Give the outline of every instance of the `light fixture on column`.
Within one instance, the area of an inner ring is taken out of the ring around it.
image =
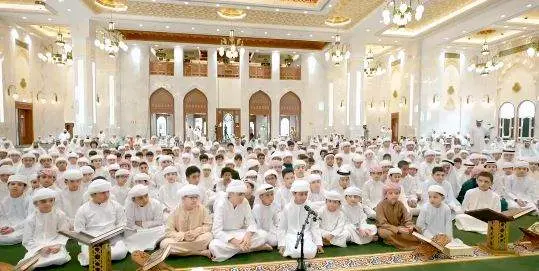
[[[381,64],[379,62],[373,63],[375,64],[370,64],[366,61],[365,60],[364,67],[364,72],[367,77],[370,78],[384,74],[386,71],[386,69],[382,68]]]
[[[477,34],[484,36],[484,41],[481,47],[480,55],[476,56],[476,60],[470,64],[467,68],[469,72],[475,72],[483,76],[487,76],[494,71],[498,70],[504,66],[504,62],[500,60],[497,53],[492,53],[487,42],[488,36],[492,35],[497,31],[493,29],[487,29],[478,32]]]
[[[121,32],[115,29],[115,23],[111,21],[108,24],[108,29],[103,29],[96,34],[97,36],[94,42],[95,46],[100,49],[104,51],[112,58],[116,57],[116,56],[120,49],[124,51],[124,52],[128,50],[128,47],[124,41],[124,37]]]
[[[218,52],[221,57],[225,56],[229,59],[233,59],[238,57],[240,52],[244,50],[243,47],[243,40],[240,38],[236,38],[234,35],[234,30],[230,30],[229,32],[229,36],[221,38],[221,47],[218,48]]]
[[[41,91],[39,91],[36,95],[37,101],[43,104],[47,103],[47,99],[45,93],[44,93]]]
[[[412,16],[414,16],[417,21],[421,20],[424,11],[424,7],[422,1],[418,0],[414,1],[410,0],[409,1],[403,0],[388,0],[386,7],[382,13],[382,16],[384,24],[389,25],[393,21],[399,28],[403,28],[412,21]]]
[[[335,40],[326,52],[325,57],[326,61],[330,61],[331,60],[335,66],[339,66],[344,60],[348,60],[350,57],[350,52],[348,46],[345,44],[341,43],[341,39],[340,35],[335,35]]]
[[[539,57],[539,42],[535,41],[536,42],[530,42],[529,46],[526,51],[526,54],[530,57]]]
[[[482,45],[481,50],[481,55],[485,56],[490,54],[489,46],[488,45],[486,39]]]
[[[400,106],[401,108],[406,106],[407,104],[407,100],[405,96],[401,97],[399,104],[399,108]]]
[[[7,89],[7,95],[12,97],[15,101],[16,100],[19,98],[19,94],[16,86],[12,84],[13,85],[9,85]]]
[[[365,62],[369,64],[372,63],[374,60],[374,54],[371,47],[370,49],[369,47],[369,52],[368,50],[367,55],[365,59],[367,61]]]

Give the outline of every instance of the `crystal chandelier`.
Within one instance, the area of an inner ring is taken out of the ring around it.
[[[421,0],[414,1],[410,0],[409,1],[403,0],[388,0],[386,7],[382,13],[383,21],[388,26],[392,20],[394,24],[398,25],[399,28],[403,28],[412,21],[412,15],[415,15],[415,19],[418,21],[423,17],[424,7]],[[413,3],[413,2],[415,2],[415,9]]]
[[[486,39],[482,45],[481,50],[481,55],[485,56],[489,54],[490,54],[489,46],[488,45]]]
[[[234,35],[234,30],[230,30],[229,32],[229,36],[227,37],[223,37],[221,40],[221,47],[218,48],[218,52],[221,57],[225,56],[229,59],[234,59],[238,57],[240,52],[244,50],[242,46],[243,46],[243,40],[240,38],[236,38]]]
[[[116,56],[120,49],[127,52],[128,47],[124,41],[124,38],[120,31],[116,30],[114,22],[108,22],[108,29],[103,30],[98,33],[94,43],[96,47],[104,51],[112,58],[116,57]]]
[[[497,56],[492,56],[491,58],[487,58],[482,60],[478,58],[478,62],[477,60],[476,63],[472,63],[468,68],[469,73],[470,72],[476,72],[476,73],[481,75],[482,76],[486,76],[493,72],[498,70],[502,68],[504,65],[503,61],[499,60]]]
[[[65,42],[63,38],[63,34],[59,31],[57,35],[57,38],[54,44],[49,45],[45,53],[38,53],[38,58],[46,63],[55,64],[59,66],[70,65],[73,63],[72,47],[70,44]]]
[[[383,69],[380,63],[376,63],[375,65],[371,66],[370,65],[371,62],[369,62],[366,60],[365,59],[364,68],[364,72],[367,77],[370,78],[384,74],[386,71],[387,70]]]
[[[342,61],[347,60],[350,58],[350,52],[348,46],[342,43],[341,44],[341,39],[340,35],[336,35],[335,40],[327,51],[326,50],[325,57],[326,61],[330,61],[331,60],[334,64],[335,66],[339,66]]]
[[[369,49],[369,52],[368,50],[367,55],[365,59],[367,64],[373,63],[371,62],[374,61],[374,54],[372,50],[373,49]]]

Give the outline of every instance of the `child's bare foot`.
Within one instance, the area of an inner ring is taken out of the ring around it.
[[[204,250],[200,252],[200,255],[204,256],[210,259],[212,259],[212,255],[210,251],[208,250]]]
[[[378,241],[379,238],[377,234],[376,233],[373,237],[373,241]]]

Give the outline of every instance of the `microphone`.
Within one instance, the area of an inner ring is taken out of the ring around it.
[[[304,208],[309,214],[313,215],[313,219],[315,222],[318,218],[319,220],[318,215],[310,206],[306,205],[305,204]]]

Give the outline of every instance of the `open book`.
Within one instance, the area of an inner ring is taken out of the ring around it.
[[[122,226],[109,231],[104,233],[97,236],[93,236],[89,234],[82,231],[83,232],[63,231],[59,231],[59,233],[63,235],[76,240],[82,243],[90,246],[93,245],[102,243],[120,234],[125,230],[123,226]]]
[[[171,247],[172,246],[168,245],[167,246],[156,251],[151,254],[146,262],[142,268],[143,271],[145,271],[149,270],[162,262],[167,258],[170,253]]]
[[[513,221],[517,218],[526,214],[534,210],[534,208],[522,208],[506,211],[501,213],[488,208],[466,211],[465,213],[482,221],[487,222],[496,220],[503,222]]]
[[[423,235],[418,232],[415,231],[411,234],[414,236],[422,241],[423,241],[431,245],[441,252],[444,252],[444,248],[440,245],[434,242],[430,239]]]
[[[38,262],[41,257],[41,256],[38,251],[38,253],[37,253],[31,257],[20,262],[14,267],[14,270],[19,271],[19,270],[23,271],[25,270],[29,270],[33,269],[32,267]]]

